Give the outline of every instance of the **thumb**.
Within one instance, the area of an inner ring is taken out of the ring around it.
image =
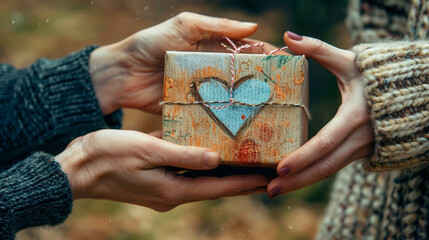
[[[151,149],[155,149],[158,151],[151,151],[154,153],[153,160],[152,164],[156,166],[153,167],[164,166],[168,166],[181,168],[185,169],[196,170],[207,170],[215,168],[220,164],[220,158],[218,153],[212,150],[206,148],[190,146],[184,146],[171,143],[157,138],[153,138],[152,141],[153,146],[150,146]]]
[[[243,22],[229,19],[225,18],[219,18],[206,16],[194,13],[184,12],[178,15],[179,23],[187,27],[191,30],[198,29],[201,34],[194,37],[199,38],[193,40],[199,41],[204,39],[210,36],[218,37],[225,36],[229,37],[233,39],[239,39],[250,36],[252,34],[257,30],[257,23]]]
[[[284,39],[285,43],[291,51],[298,55],[304,55],[308,58],[312,58],[313,59],[329,71],[334,74],[338,79],[343,77],[352,71],[354,72],[356,68],[354,63],[355,61],[355,55],[353,52],[345,50],[335,47],[320,40],[313,38],[299,35],[293,32],[287,31],[284,35]]]

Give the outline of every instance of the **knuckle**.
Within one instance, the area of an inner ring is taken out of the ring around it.
[[[231,24],[231,20],[227,18],[220,18],[219,20],[219,24],[222,26],[230,26]]]
[[[158,147],[157,148],[156,144],[146,139],[141,139],[136,146],[132,148],[132,152],[134,156],[141,160],[143,160],[150,164],[155,166],[160,161],[164,161],[165,155],[165,153],[160,151],[156,151]]]
[[[82,141],[86,144],[92,144],[96,142],[97,138],[97,136],[100,132],[98,130],[97,132],[93,132],[88,134],[84,136],[83,135]]]
[[[327,49],[327,44],[323,41],[317,39],[313,39],[313,43],[314,47],[312,51],[313,52],[320,54],[322,54],[322,55],[326,53]]]
[[[331,152],[334,148],[335,147],[335,143],[334,139],[330,136],[326,134],[321,134],[317,139],[316,144],[317,142],[318,149],[320,153],[325,154]]]
[[[315,166],[316,168],[316,176],[320,179],[324,179],[330,177],[334,171],[334,169],[331,163],[327,162],[321,162]]]
[[[177,16],[173,19],[175,19],[176,23],[181,24],[184,22],[187,22],[192,18],[193,14],[194,13],[186,12],[181,12],[180,14],[176,15]]]
[[[82,149],[82,153],[87,156],[89,156],[96,152],[96,151],[93,149],[97,147],[97,142],[99,137],[100,131],[96,131],[88,134],[82,137],[82,140],[81,140],[83,148]]]
[[[290,191],[297,190],[299,185],[298,186],[298,182],[293,178],[292,178],[288,180],[288,184],[287,191]]]
[[[295,167],[292,167],[293,171],[296,171],[297,169],[301,169],[305,168],[306,164],[305,163],[305,158],[303,153],[301,152],[296,152],[296,153],[293,158],[294,158],[293,161],[295,165]]]
[[[182,158],[185,160],[190,159],[192,156],[191,150],[189,148],[185,148],[182,153]]]
[[[184,148],[181,152],[179,158],[183,164],[187,165],[193,161],[194,157],[192,153],[192,150],[188,148]]]

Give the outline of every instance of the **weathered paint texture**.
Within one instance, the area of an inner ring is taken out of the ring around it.
[[[224,165],[275,167],[280,160],[289,153],[301,146],[307,138],[307,128],[308,120],[304,110],[299,107],[293,107],[277,105],[254,106],[232,105],[223,109],[208,108],[202,104],[192,105],[168,104],[172,102],[182,103],[208,101],[229,101],[231,77],[230,68],[231,54],[223,53],[167,52],[166,58],[164,84],[164,100],[167,104],[163,105],[163,139],[179,144],[208,147],[219,152]],[[234,99],[241,102],[252,104],[257,104],[267,102],[303,104],[308,107],[308,85],[307,60],[302,56],[287,56],[279,55],[271,56],[251,54],[237,54],[235,61],[235,72],[236,78],[233,90]],[[209,106],[218,107],[228,103],[213,103]]]
[[[254,116],[261,108],[261,106],[256,106],[234,105],[234,104],[228,107],[219,109],[209,108],[206,108],[215,115],[214,117],[225,127],[229,134],[235,137],[240,130],[243,129],[244,122],[251,122]],[[233,96],[236,101],[251,104],[260,104],[268,101],[270,97],[270,89],[267,83],[256,79],[250,79],[237,86],[236,84],[233,90]],[[213,78],[208,81],[201,84],[198,90],[199,95],[203,101],[223,101],[228,102],[231,95],[227,86],[222,86],[222,84]],[[210,104],[206,104],[212,107],[219,107],[227,105],[229,103],[214,103]]]

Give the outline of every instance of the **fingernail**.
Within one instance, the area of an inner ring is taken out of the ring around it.
[[[248,27],[255,27],[257,24],[258,23],[250,22],[241,22],[242,24]]]
[[[272,189],[269,193],[269,196],[271,199],[277,196],[281,193],[281,189],[277,187],[277,188]]]
[[[295,33],[288,31],[287,32],[288,37],[292,39],[292,40],[299,41],[303,40],[303,37]]]
[[[204,153],[204,163],[207,167],[212,168],[217,167],[219,163],[219,154],[216,152],[212,151],[208,151]]]
[[[284,176],[290,172],[290,169],[288,167],[284,167],[282,168],[278,171],[278,175],[280,176]]]

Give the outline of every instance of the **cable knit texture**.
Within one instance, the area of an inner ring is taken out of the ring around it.
[[[355,42],[361,43],[352,49],[357,55],[356,62],[366,86],[366,92],[375,138],[374,150],[370,158],[356,161],[339,172],[332,189],[331,200],[327,207],[325,216],[319,229],[317,239],[375,239],[429,239],[429,158],[429,43],[428,39],[429,27],[429,0],[350,0],[347,22]]]
[[[5,240],[14,239],[15,233],[24,228],[28,227],[44,225],[55,225],[63,222],[71,212],[72,206],[72,192],[66,175],[62,172],[59,164],[55,161],[51,155],[40,153],[35,153],[24,160],[19,162],[6,171],[0,172],[0,238]]]
[[[70,213],[72,204],[71,190],[67,177],[61,170],[59,164],[52,160],[52,156],[62,151],[72,139],[93,131],[104,128],[121,128],[121,110],[103,117],[92,86],[88,66],[89,56],[96,47],[92,46],[58,60],[40,59],[30,66],[22,69],[16,69],[9,65],[0,64],[0,239],[13,239],[17,231],[27,227],[45,225],[53,225],[63,222]]]
[[[370,158],[356,161],[339,172],[331,193],[331,200],[328,205],[325,216],[319,229],[317,239],[429,239],[429,155],[429,43],[428,39],[429,25],[429,0],[350,0],[347,22],[355,42],[360,44],[352,48],[357,56],[356,62],[366,86],[366,92],[375,138],[374,149]]]
[[[92,46],[61,59],[55,60],[40,59],[28,68],[16,70],[12,66],[4,65],[0,66],[0,143],[0,161],[2,165],[11,163],[17,159],[22,159],[32,151],[43,150],[53,154],[57,153],[73,139],[88,132],[103,128],[107,128],[109,123],[112,127],[119,127],[121,115],[120,111],[103,118],[92,86],[88,67],[89,55],[96,48]]]
[[[400,41],[369,44],[360,44],[353,49],[357,54],[357,65],[362,73],[362,78],[366,86],[367,100],[375,133],[375,146],[369,167],[372,170],[379,170],[396,169],[424,164],[429,162],[429,48],[429,40],[421,41]]]

